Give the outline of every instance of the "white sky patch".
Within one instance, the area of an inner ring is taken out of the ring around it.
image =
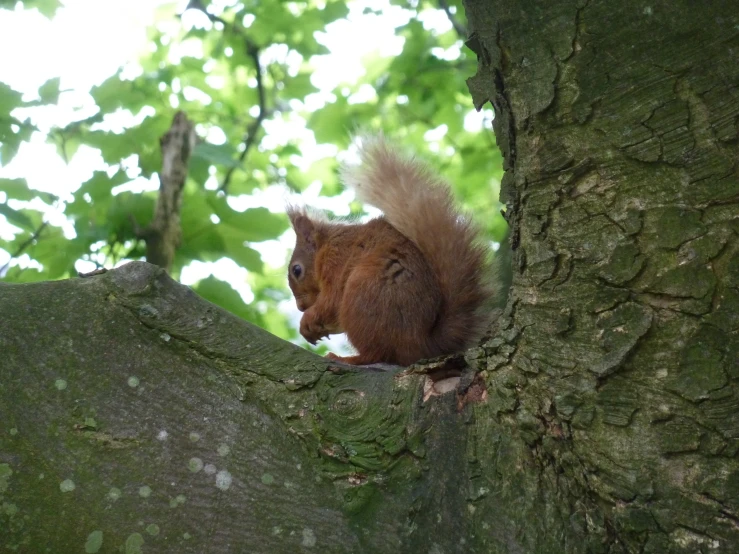
[[[492,122],[494,118],[493,109],[485,108],[479,112],[475,111],[471,111],[466,114],[464,120],[464,127],[467,132],[475,132],[484,129],[490,131],[492,128]]]
[[[1,57],[0,66],[3,81],[21,91],[34,91],[50,77],[61,76],[61,89],[89,90],[93,85],[101,83],[127,61],[136,58],[146,44],[147,27],[153,22],[154,12],[158,6],[172,1],[161,0],[66,0],[51,22],[35,10],[20,9],[12,13],[4,11],[0,23],[0,51],[14,53]]]
[[[193,285],[199,281],[212,275],[218,279],[229,283],[240,295],[247,305],[254,301],[254,295],[250,287],[246,281],[248,272],[245,268],[241,267],[229,258],[224,257],[215,262],[208,262],[194,261],[183,269],[180,276],[180,282],[186,285]]]
[[[432,129],[427,130],[424,135],[424,139],[429,142],[438,142],[447,134],[448,126],[444,124]]]
[[[358,91],[350,96],[347,100],[349,104],[357,104],[366,103],[375,100],[377,96],[375,89],[369,84],[365,83],[360,86]]]
[[[207,94],[201,90],[197,88],[191,86],[187,86],[183,89],[182,93],[184,97],[187,101],[194,102],[199,102],[206,106],[211,104],[212,98]]]
[[[209,19],[207,15],[200,10],[192,9],[182,12],[181,19],[182,25],[187,28],[204,29],[211,29],[213,24]]]
[[[436,57],[442,60],[449,61],[454,61],[460,59],[461,53],[462,41],[457,41],[455,44],[448,48],[435,47],[431,49],[431,53]]]
[[[445,12],[441,10],[425,10],[418,14],[418,19],[423,25],[425,29],[436,33],[436,35],[446,33],[452,29],[452,24]],[[456,11],[456,7],[451,6],[450,9],[454,14]]]
[[[56,146],[46,143],[46,137],[41,133],[34,133],[30,141],[26,143],[22,143],[17,154],[10,164],[0,168],[0,176],[10,178],[25,178],[31,188],[55,194],[66,200],[71,200],[71,193],[92,176],[94,170],[104,170],[106,166],[99,151],[86,146],[81,146],[68,165],[57,155]]]
[[[396,56],[400,54],[405,40],[395,35],[395,28],[407,24],[413,13],[399,6],[391,5],[388,0],[360,0],[350,4],[347,19],[333,22],[327,26],[325,32],[316,33],[316,40],[331,51],[330,55],[313,57],[310,62],[314,70],[311,81],[318,89],[331,90],[342,84],[356,82],[365,72],[361,59],[371,53],[376,52],[382,56]],[[363,12],[368,8],[374,10],[382,10],[382,16]]]
[[[224,132],[220,127],[214,126],[208,127],[206,132],[204,125],[196,124],[196,130],[201,137],[208,142],[214,144],[221,145],[226,143],[227,138]]]
[[[124,132],[127,127],[140,124],[148,117],[156,115],[155,109],[150,106],[144,106],[135,116],[129,109],[120,109],[112,113],[105,115],[102,122],[97,123],[92,126],[90,130],[98,130],[120,134]]]

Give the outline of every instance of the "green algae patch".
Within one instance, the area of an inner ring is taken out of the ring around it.
[[[9,465],[9,464],[4,463],[0,465],[0,494],[6,492],[9,486],[8,481],[13,472]]]
[[[142,554],[142,547],[144,543],[144,537],[139,533],[133,533],[126,538],[125,547],[125,554]]]
[[[149,535],[153,536],[157,536],[160,532],[160,527],[156,524],[150,524],[146,526],[146,531]]]
[[[19,512],[18,508],[16,504],[4,502],[0,508],[0,513],[3,513],[9,517],[15,516]]]
[[[202,459],[195,457],[188,460],[188,468],[192,473],[196,473],[203,469],[204,465]]]
[[[88,535],[87,540],[85,544],[85,553],[90,554],[98,553],[103,543],[103,532],[99,530],[95,530]]]
[[[70,479],[66,479],[60,483],[59,487],[62,493],[63,492],[70,492],[75,490],[76,486],[74,482]]]
[[[275,481],[273,476],[269,473],[264,473],[261,477],[261,482],[266,485],[272,485]]]

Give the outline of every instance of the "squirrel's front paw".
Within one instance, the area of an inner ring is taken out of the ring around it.
[[[323,324],[317,321],[306,312],[302,318],[300,324],[300,333],[310,344],[315,345],[317,341],[329,334]]]

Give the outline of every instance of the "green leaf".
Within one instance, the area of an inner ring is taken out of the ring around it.
[[[88,243],[78,239],[68,240],[60,228],[48,225],[44,228],[34,241],[28,244],[29,235],[24,233],[15,237],[13,249],[18,250],[21,244],[25,246],[24,252],[43,266],[45,279],[56,279],[67,275],[73,268],[74,262],[84,253],[88,250]]]
[[[259,323],[261,318],[258,312],[244,302],[239,293],[228,284],[210,275],[209,277],[198,282],[193,288],[198,294],[207,300],[246,320]]]
[[[29,255],[43,265],[49,279],[57,279],[72,274],[74,270],[74,263],[89,250],[89,242],[80,238],[69,240],[65,238],[61,229],[52,228],[49,234],[41,235],[34,246],[28,250]]]
[[[253,238],[248,231],[236,226],[230,226],[222,224],[217,225],[207,221],[193,225],[185,225],[183,219],[183,242],[177,253],[177,263],[185,266],[190,260],[209,261],[216,261],[226,255],[238,264],[251,272],[262,273],[264,269],[264,264],[258,252],[247,245],[248,239]]]
[[[116,75],[104,81],[101,85],[93,87],[90,92],[95,102],[102,112],[112,113],[119,108],[127,108],[133,113],[137,113],[142,107],[150,103],[160,94],[157,88],[157,81],[152,79],[140,78],[134,81],[125,81]]]
[[[38,196],[40,192],[30,190],[25,179],[10,179],[0,178],[0,191],[5,192],[8,196],[10,198],[17,200],[28,201]]]
[[[120,163],[121,160],[135,153],[137,145],[132,142],[125,139],[124,136],[109,132],[101,131],[93,131],[85,134],[82,138],[82,142],[94,148],[98,148],[105,162],[111,165]]]
[[[350,127],[347,121],[347,113],[348,105],[346,99],[340,96],[334,103],[327,105],[313,113],[308,122],[308,127],[313,130],[317,143],[344,144],[348,143],[349,131]]]
[[[34,230],[34,225],[30,218],[25,214],[12,208],[6,204],[0,204],[0,215],[4,215],[8,222],[22,229],[29,230]]]
[[[58,154],[66,163],[70,162],[78,150],[81,143],[79,134],[74,132],[67,132],[63,129],[52,129],[47,136],[47,143],[54,144]]]
[[[225,241],[215,225],[208,221],[196,227],[190,227],[183,225],[183,241],[177,254],[182,256],[190,260],[215,261],[223,257],[225,248]]]
[[[209,177],[209,170],[210,164],[202,158],[192,156],[190,159],[188,166],[188,178],[195,182],[200,186],[203,186]]]
[[[48,280],[48,275],[45,271],[41,271],[35,268],[22,268],[18,266],[14,266],[9,268],[6,274],[2,277],[2,281],[17,283],[26,283],[43,281]]]
[[[134,238],[133,225],[130,219],[134,219],[140,227],[144,227],[150,223],[153,217],[155,202],[155,195],[151,193],[137,194],[139,193],[124,192],[112,198],[109,209],[107,211],[107,218],[101,223],[106,225],[111,234],[115,234],[120,238]]]
[[[346,2],[342,1],[335,1],[333,2],[327,2],[323,9],[321,10],[326,22],[328,23],[337,19],[344,18],[350,12]]]
[[[58,102],[60,91],[59,87],[60,83],[60,77],[56,77],[48,80],[37,90],[42,103],[47,104],[55,104]]]
[[[309,184],[315,181],[321,182],[325,191],[333,189],[333,194],[339,193],[341,189],[338,185],[337,170],[338,166],[336,158],[332,157],[328,157],[314,161],[305,173],[305,178]]]
[[[159,140],[169,129],[172,123],[173,113],[171,110],[161,112],[154,116],[145,118],[140,125],[128,130],[125,134],[125,140],[130,142],[134,151],[139,157],[139,166],[142,170],[143,176],[148,177],[154,173],[160,171],[162,166],[161,150]]]
[[[22,99],[22,95],[20,92],[16,91],[6,84],[0,81],[0,114],[10,114],[11,111],[16,108],[23,105]]]
[[[242,235],[239,233],[230,233],[228,228],[220,228],[219,230],[224,240],[224,253],[235,262],[246,269],[251,272],[263,273],[264,269],[264,264],[259,253],[252,248],[246,245]]]
[[[24,0],[24,5],[27,9],[32,8],[36,8],[41,14],[50,19],[54,16],[57,10],[61,4],[58,0]]]
[[[294,77],[288,77],[285,81],[285,87],[283,90],[284,97],[289,98],[303,99],[309,94],[316,92],[318,90],[311,82],[312,73],[308,72],[302,72],[304,73],[299,73]]]
[[[260,188],[260,181],[255,179],[253,171],[248,172],[240,171],[232,173],[228,188],[228,195],[237,196],[243,194],[250,194],[254,192],[254,190]]]
[[[281,214],[274,214],[265,208],[251,208],[241,212],[237,212],[230,207],[222,197],[209,200],[215,214],[220,220],[220,224],[232,227],[240,231],[244,241],[257,242],[278,238],[288,227],[287,218]]]
[[[228,168],[233,167],[238,167],[239,163],[236,156],[236,151],[232,145],[228,143],[220,145],[204,142],[197,144],[192,153],[193,158],[204,160],[215,165],[220,165]]]
[[[30,123],[30,118],[22,122],[10,116],[6,118],[2,118],[2,107],[0,107],[0,166],[8,164],[14,157],[17,153],[21,142],[29,140],[34,130],[36,130],[35,126]],[[7,102],[8,107],[12,105],[12,99]],[[0,96],[3,94],[0,90]]]
[[[102,200],[111,196],[111,192],[113,188],[130,180],[124,172],[120,170],[111,177],[108,177],[107,173],[103,171],[95,171],[90,179],[82,184],[75,195],[81,195],[88,194],[92,202],[96,202]]]

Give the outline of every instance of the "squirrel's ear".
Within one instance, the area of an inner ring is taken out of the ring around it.
[[[315,245],[315,227],[313,221],[302,211],[292,210],[288,210],[288,215],[295,233],[307,243],[311,245]]]

